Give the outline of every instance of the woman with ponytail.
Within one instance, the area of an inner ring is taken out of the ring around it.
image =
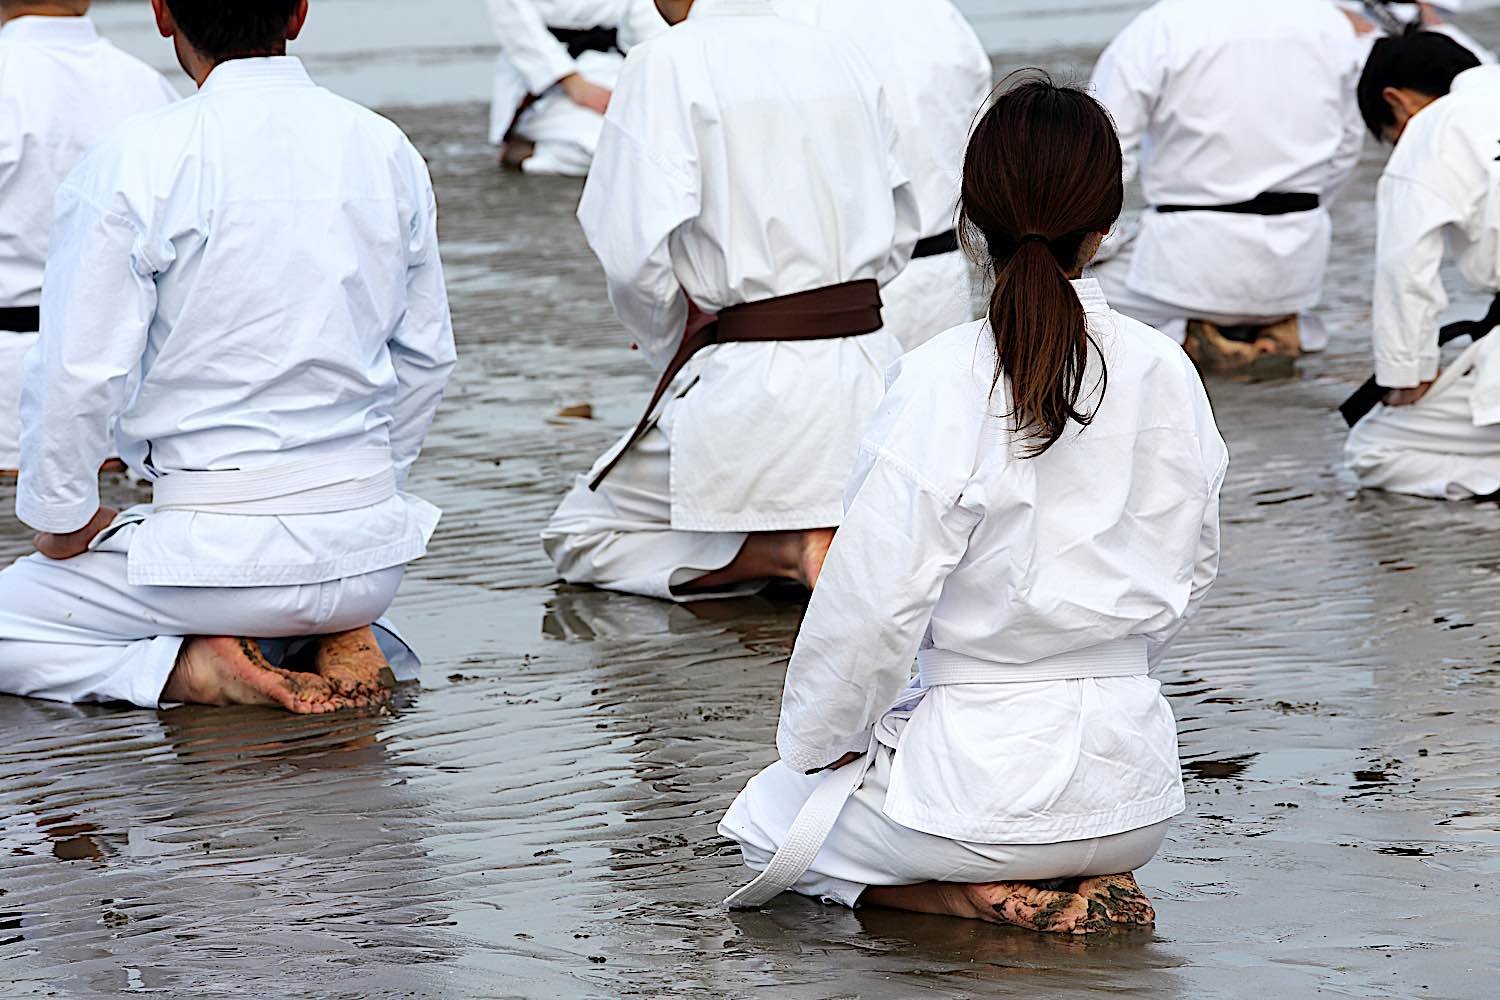
[[[1005,89],[979,121],[968,148],[962,194],[964,245],[995,277],[987,319],[950,330],[903,358],[866,440],[847,493],[848,514],[827,558],[789,667],[777,741],[781,759],[750,782],[720,826],[761,874],[727,902],[758,907],[786,889],[851,906],[884,906],[1080,935],[1155,918],[1131,873],[1154,856],[1184,803],[1173,715],[1150,671],[1217,575],[1218,494],[1228,460],[1201,383],[1181,349],[1157,332],[1110,310],[1096,282],[1080,275],[1122,209],[1121,149],[1107,112],[1086,93],[1030,77]]]

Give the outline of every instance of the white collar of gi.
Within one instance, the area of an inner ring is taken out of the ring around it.
[[[292,56],[275,56],[234,59],[221,63],[213,69],[201,88],[200,93],[207,94],[230,90],[256,90],[277,87],[298,87],[313,86],[313,82],[300,59]]]
[[[1463,71],[1454,78],[1451,85],[1451,92],[1457,93],[1465,91],[1471,88],[1478,88],[1484,86],[1487,81],[1493,81],[1496,76],[1496,66],[1480,66]]]
[[[770,0],[696,0],[689,14],[689,18],[721,16],[774,16],[776,12]]]
[[[0,27],[0,40],[45,45],[87,45],[98,41],[99,37],[96,27],[91,18],[84,16],[49,16],[27,15],[11,20]]]
[[[1070,282],[1086,313],[1099,313],[1108,312],[1110,307],[1100,284],[1097,279],[1089,278],[1083,278]]]

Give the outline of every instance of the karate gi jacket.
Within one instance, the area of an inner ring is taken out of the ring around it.
[[[456,356],[437,240],[435,199],[424,161],[394,124],[313,84],[297,58],[236,59],[217,66],[196,96],[139,117],[94,148],[59,190],[43,294],[41,339],[29,355],[22,401],[22,468],[16,513],[38,531],[69,532],[82,528],[99,508],[97,470],[115,442],[134,474],[151,481],[182,472],[276,469],[292,461],[339,462],[355,452],[384,451],[402,487],[425,439]],[[267,516],[138,507],[126,512],[96,544],[129,553],[129,582],[139,585],[242,587],[305,585],[357,576],[400,565],[423,555],[438,509],[404,492],[359,510]]]
[[[1096,280],[1074,281],[1095,345],[1083,385],[1098,387],[1101,361],[1108,369],[1107,392],[1082,401],[1095,415],[1091,426],[1072,425],[1047,453],[1028,458],[1010,420],[1007,382],[994,389],[996,349],[987,320],[956,327],[906,355],[893,370],[891,388],[863,442],[847,490],[848,512],[825,563],[789,664],[777,741],[782,762],[799,773],[826,767],[849,751],[865,752],[877,724],[900,733],[884,812],[902,826],[969,843],[1035,844],[1091,839],[1152,825],[1180,812],[1184,804],[1172,711],[1149,675],[1007,681],[1008,671],[1136,636],[1153,666],[1216,579],[1219,560],[1219,492],[1229,461],[1200,379],[1177,345],[1150,328],[1110,310]],[[922,672],[912,681],[914,659],[934,655],[963,660],[993,682],[927,684]],[[898,704],[900,717],[893,727],[885,717]]]
[[[896,127],[879,83],[852,42],[779,16],[768,0],[699,0],[687,21],[631,51],[578,210],[585,234],[603,265],[616,314],[648,360],[662,368],[682,341],[690,299],[707,312],[864,278],[886,284],[904,269],[920,231],[916,195],[898,156]],[[883,369],[901,353],[894,336],[881,332],[843,340],[723,344],[704,351],[677,381],[671,426],[671,525],[676,530],[734,532],[796,530],[836,525],[842,516],[841,489],[865,426],[883,392]]]
[[[1463,279],[1486,293],[1500,292],[1500,67],[1482,66],[1458,75],[1449,94],[1413,116],[1390,158],[1377,189],[1377,263],[1373,306],[1375,363],[1379,384],[1393,388],[1413,387],[1436,378],[1439,365],[1438,326],[1449,300],[1439,272],[1446,253],[1451,250]],[[1493,333],[1466,355],[1466,363],[1477,366],[1478,380],[1471,398],[1476,426],[1500,424],[1500,339]]]
[[[60,184],[91,146],[126,118],[174,102],[178,95],[159,73],[100,38],[93,22],[87,17],[22,16],[0,26],[0,308],[37,306],[40,302],[54,197]]]
[[[1327,0],[1163,0],[1139,16],[1108,46],[1094,70],[1092,87],[1115,119],[1125,156],[1127,180],[1139,174],[1148,205],[1233,205],[1270,192],[1317,194],[1324,203],[1318,210],[1273,217],[1212,212],[1143,213],[1127,280],[1132,291],[1193,310],[1209,313],[1272,316],[1305,312],[1320,301],[1331,241],[1330,203],[1359,160],[1364,132],[1354,96],[1364,53],[1349,19]]]

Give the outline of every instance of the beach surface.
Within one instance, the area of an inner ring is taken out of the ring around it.
[[[384,714],[302,719],[253,709],[145,711],[0,700],[0,996],[524,997],[1063,998],[1419,997],[1488,1000],[1500,991],[1500,548],[1496,505],[1447,505],[1356,491],[1342,465],[1338,403],[1367,375],[1374,185],[1385,151],[1373,148],[1335,214],[1338,234],[1326,309],[1333,345],[1287,382],[1210,384],[1234,465],[1224,491],[1224,570],[1219,584],[1158,675],[1179,719],[1189,804],[1159,858],[1139,874],[1160,915],[1155,930],[1074,941],[952,920],[781,900],[761,913],[727,914],[719,903],[747,875],[715,824],[744,781],[769,761],[783,673],[802,608],[784,596],[682,607],[556,585],[536,535],[574,475],[634,419],[654,379],[612,317],[600,273],[572,218],[578,183],[500,174],[485,139],[489,45],[479,4],[451,5],[469,24],[423,21],[427,5],[326,1],[314,11],[362,36],[309,35],[309,65],[346,94],[384,106],[431,160],[462,364],[410,488],[446,510],[429,558],[413,566],[394,615],[428,660],[423,679]],[[1076,33],[1005,50],[998,20],[985,21],[1000,72],[1031,63],[1086,73],[1102,33],[1137,4],[1077,5]],[[100,21],[125,44],[171,61],[135,3],[104,5]],[[14,520],[0,527],[0,558],[27,553],[29,535]],[[1486,43],[1500,43],[1500,13],[1466,20]],[[106,495],[124,503],[147,498],[136,486],[110,479]],[[1482,314],[1483,296],[1455,293],[1454,316]],[[585,403],[593,420],[557,416]]]

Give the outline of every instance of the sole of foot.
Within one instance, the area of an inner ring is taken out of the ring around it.
[[[1110,920],[1114,923],[1137,926],[1151,926],[1155,920],[1155,912],[1148,897],[1141,889],[1132,874],[1127,873],[1081,880],[1076,891],[1081,896],[1103,906]]]
[[[965,894],[976,909],[980,918],[990,922],[1011,925],[1038,932],[1076,936],[1100,933],[1109,929],[1112,922],[1104,906],[1095,900],[1077,893],[1044,889],[1025,883],[994,883],[967,886]]]
[[[366,705],[391,700],[395,683],[388,661],[380,649],[372,627],[365,627],[325,637],[319,642],[314,672],[330,685],[336,693],[359,700]]]
[[[270,665],[253,640],[233,637],[197,637],[189,640],[182,649],[162,696],[164,701],[217,706],[245,705],[280,708],[295,714],[326,714],[348,708],[362,707],[362,701],[336,692],[328,682],[314,675],[283,670]]]

